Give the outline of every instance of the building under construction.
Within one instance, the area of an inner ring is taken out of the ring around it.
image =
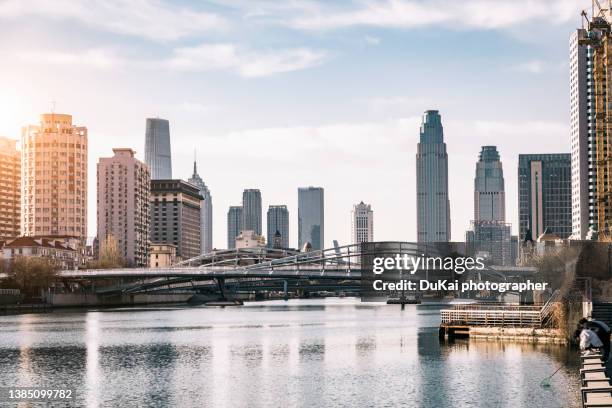
[[[599,239],[610,240],[612,236],[610,216],[612,215],[612,152],[610,144],[610,138],[612,131],[612,101],[608,101],[608,89],[612,90],[612,20],[610,12],[611,7],[603,8],[597,0],[593,0],[590,20],[585,12],[582,13],[588,26],[586,36],[579,40],[580,44],[590,47],[592,51],[592,86],[594,103],[592,115],[592,126],[594,126],[595,157],[593,158],[595,163],[595,197],[597,212],[597,228]]]

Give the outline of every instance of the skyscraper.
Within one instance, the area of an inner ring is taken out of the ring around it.
[[[169,124],[168,120],[157,118],[146,118],[145,148],[145,163],[150,167],[151,177],[153,180],[164,179],[172,179],[171,149]]]
[[[588,32],[584,29],[578,29],[572,33],[569,41],[570,55],[570,127],[571,149],[572,221],[572,237],[576,239],[585,239],[590,228],[597,229],[596,172],[596,148],[594,107],[594,84],[592,80],[593,55],[594,49],[585,42]]]
[[[245,189],[243,193],[242,204],[242,230],[253,230],[257,236],[262,234],[262,203],[260,190],[256,189]]]
[[[0,240],[3,241],[10,239],[17,238],[20,234],[20,208],[21,204],[20,200],[21,188],[21,156],[16,147],[16,140],[0,137]]]
[[[21,165],[22,175],[21,198],[21,229],[24,236],[42,236],[61,235],[77,237],[84,243],[87,236],[87,165],[88,149],[87,128],[74,126],[71,115],[65,114],[48,113],[40,115],[40,124],[23,127],[21,144],[22,148]]]
[[[227,248],[232,249],[236,247],[236,243],[235,240],[242,230],[242,216],[243,210],[241,206],[230,206],[227,216]]]
[[[423,116],[420,132],[420,140],[417,146],[416,164],[417,170],[417,236],[418,242],[448,242],[451,236],[450,207],[448,192],[448,157],[444,140],[441,118],[437,110],[427,110]]]
[[[324,190],[320,187],[307,187],[298,189],[298,245],[301,250],[306,243],[311,244],[313,250],[324,249]]]
[[[471,230],[466,232],[466,243],[468,254],[485,258],[490,264],[507,266],[513,265],[511,235],[511,226],[505,222],[505,190],[502,164],[500,160],[500,156],[495,146],[483,146],[476,167],[474,186],[474,219],[471,223]]]
[[[519,237],[524,240],[529,232],[529,238],[535,240],[544,233],[553,234],[562,239],[568,238],[572,234],[571,201],[571,154],[520,154],[519,159],[518,171],[519,193]]]
[[[289,214],[286,205],[272,205],[268,207],[267,216],[267,245],[269,248],[273,248],[275,244],[275,238],[280,238],[280,248],[289,248]]]
[[[360,203],[353,206],[352,215],[352,235],[354,244],[360,244],[364,242],[373,242],[373,212],[370,205],[361,201]]]
[[[123,258],[128,265],[143,267],[148,265],[148,255],[150,227],[149,197],[150,191],[150,174],[148,166],[135,158],[135,152],[128,148],[114,148],[114,157],[100,158],[97,167],[97,211],[98,241],[102,247],[108,237],[112,237],[120,250]]]
[[[203,198],[201,212],[201,239],[202,253],[210,253],[213,247],[212,243],[213,231],[212,206],[212,197],[210,191],[200,176],[198,175],[196,161],[194,160],[193,174],[187,181],[199,188],[200,194]]]
[[[505,221],[505,189],[502,164],[496,146],[483,146],[479,156],[476,168],[474,199],[474,220],[479,221]]]
[[[201,254],[201,243],[200,214],[202,198],[197,187],[182,180],[151,180],[151,242],[157,244],[171,244],[177,247],[176,255],[182,260],[192,258]]]

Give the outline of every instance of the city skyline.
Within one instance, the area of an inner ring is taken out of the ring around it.
[[[1,41],[8,59],[1,69],[0,134],[18,140],[21,126],[35,122],[38,114],[52,109],[72,113],[76,122],[88,127],[90,137],[89,186],[95,181],[94,158],[106,155],[110,147],[131,147],[143,161],[143,119],[158,116],[168,119],[172,127],[173,177],[187,179],[191,173],[191,153],[195,145],[202,152],[199,172],[215,195],[214,247],[226,246],[225,212],[244,188],[254,186],[263,191],[262,207],[285,202],[290,212],[291,247],[297,245],[297,198],[293,192],[297,186],[319,185],[327,189],[326,212],[334,218],[327,217],[325,247],[331,247],[331,241],[350,242],[350,229],[343,214],[362,198],[377,209],[377,238],[416,240],[412,171],[421,113],[436,108],[443,114],[450,172],[455,180],[448,186],[451,199],[470,189],[473,157],[481,145],[498,144],[507,170],[516,168],[519,153],[569,151],[567,38],[579,23],[579,9],[588,6],[584,1],[562,1],[526,12],[524,2],[511,2],[502,14],[495,5],[483,8],[483,19],[471,20],[452,6],[445,17],[416,24],[399,19],[395,21],[347,22],[346,28],[296,25],[281,27],[253,12],[258,6],[270,16],[293,21],[301,14],[291,7],[275,9],[261,3],[238,4],[233,15],[223,5],[212,11],[187,2],[184,9],[222,16],[227,32],[215,26],[212,37],[203,29],[183,29],[175,23],[161,27],[154,21],[171,21],[183,11],[169,3],[144,1],[140,21],[130,21],[132,14],[108,8],[105,21],[117,20],[119,25],[89,24],[78,6],[72,16],[59,9],[53,19],[18,7],[0,12],[9,33]],[[471,200],[452,202],[452,239],[460,241],[471,217]],[[347,3],[331,10],[321,2],[315,9],[336,16],[362,9],[363,5]],[[89,236],[95,229],[95,190],[89,187]],[[518,207],[508,200],[507,217],[517,234]],[[334,175],[360,172],[365,162],[370,169],[358,182]],[[507,196],[517,194],[517,179],[507,176]],[[252,34],[249,41],[237,34],[237,22]],[[537,39],[527,34],[537,23],[542,29]],[[266,67],[256,72],[247,62],[256,60]],[[146,93],[153,83],[160,98],[150,98]],[[33,18],[38,24],[22,25],[22,18]],[[284,34],[276,43],[269,39],[280,31]],[[313,22],[313,9],[301,16]],[[18,45],[7,42],[20,32]],[[157,64],[168,54],[173,63]],[[217,60],[202,60],[202,55],[213,55]],[[74,87],[61,86],[69,77]],[[68,25],[83,36],[64,30]],[[253,156],[260,162],[253,170]],[[542,27],[541,18],[551,16]],[[384,175],[385,183],[376,182]]]

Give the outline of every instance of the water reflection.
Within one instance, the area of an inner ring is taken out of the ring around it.
[[[87,407],[124,406],[180,407],[221,406],[311,406],[315,407],[370,406],[442,407],[447,406],[500,407],[536,406],[544,408],[578,406],[577,358],[574,352],[558,346],[472,341],[438,342],[439,313],[437,309],[410,307],[403,311],[394,306],[361,304],[350,299],[261,303],[238,308],[144,308],[127,313],[128,309],[0,317],[0,368],[2,385],[23,386],[45,384],[77,388]],[[540,380],[553,372],[560,364],[565,367],[555,376],[551,392],[538,387]]]

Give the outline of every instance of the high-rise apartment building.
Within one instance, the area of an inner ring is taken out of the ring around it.
[[[588,44],[587,30],[581,28],[573,32],[569,40],[570,56],[570,128],[571,150],[571,174],[572,196],[571,200],[572,222],[572,239],[585,239],[590,229],[597,229],[596,172],[596,150],[594,102],[593,61],[594,48]]]
[[[213,246],[212,242],[213,236],[213,224],[212,201],[212,196],[209,189],[197,172],[197,167],[195,159],[194,162],[193,175],[187,181],[199,188],[200,194],[203,198],[201,212],[201,239],[202,253],[208,253],[212,251]]]
[[[143,267],[148,265],[148,257],[150,230],[150,175],[149,168],[142,162],[135,158],[135,152],[129,148],[114,148],[114,157],[100,158],[97,167],[97,211],[98,241],[102,247],[110,236],[115,241],[127,265]]]
[[[31,236],[49,236],[60,235],[77,237],[84,242],[87,236],[87,167],[88,149],[87,128],[72,125],[72,115],[64,114],[49,113],[40,115],[40,124],[23,127],[21,144],[22,152],[21,159],[22,175],[21,198],[21,227],[22,235]]]
[[[566,239],[572,234],[571,179],[571,154],[520,154],[519,159],[518,171],[519,193],[519,237],[524,240],[529,238],[535,240],[544,233],[555,235],[562,239]]]
[[[364,242],[373,242],[373,212],[370,205],[361,201],[360,203],[353,206],[352,215],[352,236],[354,244],[360,244]]]
[[[249,230],[254,231],[256,235],[262,235],[262,202],[260,190],[256,189],[245,189],[242,198],[242,230]]]
[[[307,187],[298,189],[298,245],[301,250],[306,243],[310,243],[313,250],[324,249],[324,190],[320,187]]]
[[[0,137],[0,241],[4,241],[16,238],[21,235],[20,226],[20,218],[21,204],[20,200],[21,190],[20,179],[21,181],[21,156],[16,147],[17,140]]]
[[[420,132],[420,138],[417,148],[416,162],[417,186],[417,236],[418,242],[448,242],[451,236],[450,205],[448,191],[448,157],[444,140],[441,119],[438,110],[428,110],[423,116]]]
[[[172,179],[171,145],[170,138],[169,121],[165,119],[155,118],[146,118],[145,145],[145,163],[149,166],[152,180],[164,179],[165,180]]]
[[[183,260],[195,257],[201,254],[201,248],[200,211],[202,198],[197,187],[182,180],[151,180],[151,242],[157,244],[163,243],[177,246],[176,254],[179,259]]]
[[[505,190],[502,164],[496,146],[483,146],[479,156],[476,168],[474,199],[474,220],[479,221],[505,221]]]
[[[272,205],[268,207],[267,216],[267,246],[272,249],[275,245],[275,244],[281,248],[289,248],[289,213],[286,205]]]
[[[243,210],[241,206],[230,206],[227,216],[227,248],[232,249],[236,247],[236,238],[240,233],[243,229],[242,224],[243,215],[242,217]]]

